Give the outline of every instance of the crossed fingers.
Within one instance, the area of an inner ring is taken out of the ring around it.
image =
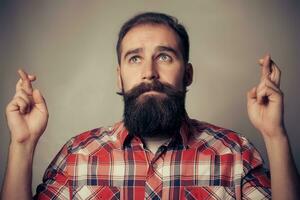
[[[16,85],[16,92],[20,90],[24,90],[28,95],[32,95],[33,89],[31,82],[36,80],[36,77],[33,75],[29,75],[24,71],[21,69],[20,70],[19,68],[18,73],[20,77],[20,78]]]
[[[255,90],[256,95],[254,95],[260,104],[265,104],[271,101],[278,99],[279,96],[282,96],[282,93],[280,89],[280,84],[281,72],[277,65],[271,59],[270,55],[266,55],[264,58],[259,60],[259,64],[261,65],[261,80],[259,84],[255,89],[256,91]]]
[[[266,78],[268,78],[279,88],[280,86],[281,72],[279,68],[271,58],[270,55],[266,55],[264,58],[259,60],[259,64],[261,65],[261,81]]]
[[[36,77],[33,75],[29,75],[24,71],[21,68],[20,70],[19,68],[18,73],[20,77],[16,85],[16,92],[15,97],[14,97],[17,103],[21,113],[26,114],[24,113],[30,112],[31,108],[34,103],[32,95],[33,95],[33,89],[32,84],[31,82],[36,80]]]

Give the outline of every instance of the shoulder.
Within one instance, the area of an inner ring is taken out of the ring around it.
[[[122,124],[118,122],[112,126],[95,128],[81,133],[73,137],[67,141],[56,155],[49,165],[45,174],[45,177],[52,176],[53,172],[60,171],[64,171],[69,164],[74,165],[74,161],[82,163],[88,161],[89,156],[93,155],[97,153],[110,152],[114,148],[118,148],[119,145],[117,137],[120,131],[120,128]]]
[[[264,162],[259,152],[249,140],[244,136],[232,130],[225,128],[212,124],[206,122],[202,122],[195,120],[191,120],[192,130],[192,135],[194,143],[192,148],[196,148],[198,152],[199,152],[217,157],[227,156],[229,155],[234,156],[235,162],[240,163],[244,168],[245,174],[252,169],[263,165]]]
[[[94,152],[107,145],[113,146],[116,145],[118,135],[117,134],[116,129],[120,124],[121,123],[117,123],[112,126],[105,126],[96,128],[86,131],[83,132],[71,138],[64,146],[67,150],[69,154],[79,153],[80,154],[91,154]]]
[[[253,145],[245,136],[230,129],[226,128],[206,122],[196,120],[192,119],[190,122],[192,129],[192,137],[196,146],[203,144],[208,148],[213,150],[217,153],[223,154],[224,153],[241,153],[248,150],[255,150]]]

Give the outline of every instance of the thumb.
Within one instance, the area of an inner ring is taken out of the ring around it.
[[[248,90],[247,96],[248,102],[251,103],[255,102],[257,99],[257,87],[253,87],[249,92]]]
[[[33,92],[33,100],[36,107],[41,111],[48,112],[47,109],[46,103],[44,98],[43,97],[41,93],[38,89],[34,89]]]

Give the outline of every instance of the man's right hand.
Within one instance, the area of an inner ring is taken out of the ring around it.
[[[24,70],[18,70],[20,78],[16,85],[16,91],[15,95],[12,99],[7,106],[6,111],[7,122],[11,133],[11,143],[23,144],[36,145],[40,136],[42,135],[47,125],[48,117],[48,112],[45,100],[39,90],[33,88],[31,82],[37,78],[32,75],[28,75]]]

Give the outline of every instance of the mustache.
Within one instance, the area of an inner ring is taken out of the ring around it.
[[[161,83],[161,82],[157,80],[154,80],[150,83],[142,83],[134,87],[130,90],[121,94],[124,96],[125,100],[129,100],[138,98],[140,95],[146,92],[154,91],[158,92],[163,93],[170,97],[175,97],[182,96],[182,97],[186,94],[186,90],[185,87],[183,91],[182,91],[167,83]]]

